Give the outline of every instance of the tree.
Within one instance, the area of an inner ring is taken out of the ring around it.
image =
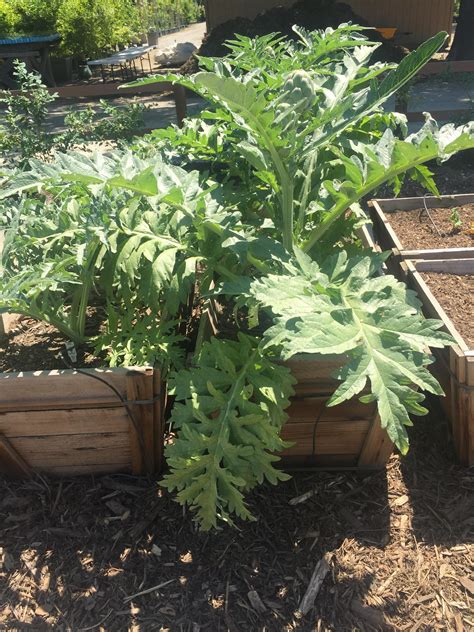
[[[450,61],[467,60],[474,59],[474,0],[461,0],[460,5],[459,14],[456,32],[448,59]]]

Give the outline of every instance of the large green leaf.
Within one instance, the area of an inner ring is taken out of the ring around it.
[[[331,398],[330,405],[336,405],[361,393],[370,382],[371,398],[377,400],[382,426],[404,454],[408,448],[408,439],[405,426],[411,425],[410,414],[423,414],[427,412],[420,404],[424,396],[413,389],[417,388],[437,394],[443,394],[439,384],[426,368],[432,361],[426,351],[428,347],[442,347],[452,342],[451,337],[439,330],[443,323],[433,320],[425,320],[419,312],[414,294],[391,276],[375,275],[382,259],[376,255],[349,258],[343,253],[328,259],[321,268],[298,252],[299,265],[294,268],[293,274],[272,275],[253,282],[249,293],[262,305],[270,308],[275,317],[275,324],[265,333],[266,347],[281,346],[283,358],[289,358],[299,353],[330,354],[341,355],[341,362],[346,357],[346,365],[336,376],[343,382]]]
[[[410,136],[404,141],[397,139],[389,128],[376,144],[352,144],[352,155],[348,156],[336,151],[343,172],[339,181],[324,181],[320,193],[321,206],[326,212],[317,226],[311,230],[303,246],[305,251],[310,251],[349,207],[385,183],[390,182],[414,168],[435,159],[445,160],[454,153],[474,147],[474,123],[457,127],[449,124],[439,128],[429,116],[426,123],[419,132]]]
[[[178,402],[174,407],[171,422],[177,430],[177,438],[166,448],[166,457],[172,473],[165,476],[163,483],[169,490],[177,490],[178,501],[194,510],[201,526],[205,531],[216,525],[219,519],[232,523],[232,514],[244,519],[253,519],[244,501],[243,494],[265,479],[274,484],[289,477],[273,467],[278,458],[274,453],[286,447],[279,434],[286,417],[283,411],[289,404],[293,380],[288,370],[274,363],[259,350],[257,341],[241,334],[238,341],[212,340],[204,345],[195,368],[180,372],[171,377],[170,384]]]

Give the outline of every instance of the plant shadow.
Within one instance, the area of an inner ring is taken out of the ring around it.
[[[473,491],[474,479],[472,471],[457,463],[449,427],[438,399],[430,396],[427,401],[430,412],[429,416],[417,420],[411,433],[411,448],[409,454],[400,461],[400,469],[408,494],[412,510],[412,528],[416,538],[428,544],[440,545],[445,547],[472,543],[474,539],[474,496]]]
[[[352,473],[296,473],[291,480],[277,487],[263,486],[250,495],[249,505],[257,521],[223,527],[211,533],[199,533],[191,517],[151,480],[125,476],[55,480],[40,476],[28,482],[0,481],[0,536],[3,546],[0,571],[0,624],[4,629],[41,630],[57,629],[150,630],[282,630],[291,625],[296,630],[313,630],[315,619],[338,629],[385,629],[383,612],[367,604],[365,596],[378,579],[366,564],[371,555],[382,552],[390,539],[390,518],[387,497],[387,477],[385,471],[362,476]],[[325,554],[331,555],[330,570],[309,617],[298,618],[297,610],[316,566]],[[354,546],[364,549],[364,564],[354,573]],[[248,593],[256,594],[263,605],[260,613]]]

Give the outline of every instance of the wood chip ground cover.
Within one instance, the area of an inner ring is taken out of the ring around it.
[[[333,630],[339,632],[358,630],[468,630],[474,627],[472,583],[474,508],[474,473],[454,465],[444,425],[433,417],[419,422],[412,435],[413,449],[407,458],[392,457],[387,470],[365,475],[349,473],[295,473],[291,481],[277,488],[263,487],[249,499],[259,521],[209,534],[199,534],[188,515],[151,480],[122,476],[55,481],[41,476],[27,482],[0,481],[0,630],[27,630],[182,631],[221,630],[253,632]],[[304,618],[296,613],[317,564],[326,554],[330,567],[313,606]],[[301,497],[301,502],[288,502]]]

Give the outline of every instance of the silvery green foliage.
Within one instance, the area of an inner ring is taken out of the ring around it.
[[[384,257],[376,254],[348,258],[345,252],[329,257],[321,267],[299,251],[296,263],[283,274],[266,276],[251,283],[250,294],[264,307],[271,310],[275,324],[265,332],[265,347],[281,347],[285,359],[301,353],[311,353],[323,355],[340,355],[344,366],[336,376],[342,383],[331,398],[329,405],[334,406],[365,392],[361,399],[365,402],[376,401],[382,425],[403,454],[408,451],[408,437],[404,426],[411,426],[410,415],[423,415],[428,412],[421,404],[425,397],[418,389],[441,395],[442,391],[437,381],[426,368],[433,360],[426,352],[428,347],[443,347],[452,341],[451,337],[440,330],[441,321],[424,319],[419,310],[420,306],[415,294],[390,275],[378,275]]]
[[[291,389],[291,377],[275,360],[299,353],[335,354],[347,358],[332,405],[359,395],[363,401],[376,401],[382,423],[403,453],[409,447],[405,430],[411,415],[424,414],[422,389],[440,394],[440,387],[426,369],[431,360],[427,348],[450,344],[435,322],[422,320],[416,298],[401,284],[382,274],[383,257],[363,251],[352,230],[364,220],[360,205],[363,198],[387,182],[399,189],[406,173],[437,192],[425,163],[474,146],[474,125],[438,127],[429,116],[420,132],[407,137],[404,117],[383,112],[383,103],[405,85],[444,42],[445,34],[434,37],[404,59],[399,66],[369,63],[374,47],[355,26],[310,33],[298,28],[299,44],[275,36],[231,41],[229,58],[202,60],[204,71],[190,78],[174,77],[212,102],[203,123],[189,122],[183,131],[169,130],[132,151],[87,157],[76,154],[58,155],[51,165],[33,160],[30,171],[9,179],[0,196],[9,207],[0,215],[9,221],[0,290],[0,306],[52,322],[71,337],[83,339],[87,306],[98,299],[107,311],[108,328],[96,346],[108,349],[111,363],[153,359],[179,367],[184,357],[176,327],[199,276],[201,295],[226,293],[237,313],[243,307],[251,330],[259,324],[264,335],[241,335],[237,341],[213,339],[203,346],[203,326],[198,330],[193,369],[176,371],[171,379],[178,402],[171,417],[177,433],[167,452],[170,473],[163,484],[178,492],[178,501],[193,508],[202,528],[215,527],[218,519],[251,518],[242,495],[264,479],[281,480],[273,454],[284,447],[279,434]],[[195,158],[223,164],[228,173],[221,177],[189,168]],[[181,159],[186,169],[170,164]]]

